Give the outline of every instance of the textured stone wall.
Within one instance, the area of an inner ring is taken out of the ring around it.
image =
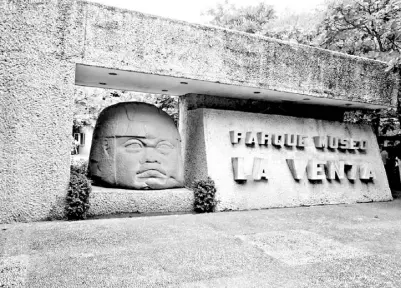
[[[351,100],[383,105],[393,105],[398,87],[394,75],[383,73],[384,63],[340,54],[310,47],[290,44],[275,40],[223,29],[192,24],[84,2],[65,0],[21,1],[2,0],[0,4],[0,195],[0,222],[41,220],[62,215],[62,206],[69,177],[70,147],[74,85],[75,63],[81,63],[128,70],[238,85],[243,85],[331,98]]]
[[[0,13],[0,46],[2,51],[0,61],[0,181],[0,222],[42,220],[53,214],[60,215],[61,211],[57,201],[64,198],[69,178],[69,170],[73,97],[74,91],[74,72],[76,59],[79,55],[81,38],[76,36],[83,35],[83,30],[79,31],[80,27],[80,4],[62,1],[39,4],[24,4],[25,0],[12,4],[4,5]]]
[[[112,215],[130,213],[158,213],[181,212],[189,212],[193,211],[194,195],[193,191],[185,188],[180,188],[160,190],[132,190],[98,187],[100,186],[93,186],[90,198],[90,208],[88,212],[88,216]]]

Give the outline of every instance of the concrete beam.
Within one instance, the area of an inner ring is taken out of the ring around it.
[[[83,64],[169,77],[173,77],[269,90],[274,92],[293,93],[323,99],[349,101],[386,107],[394,106],[399,85],[394,74],[384,72],[386,64],[381,62],[302,45],[292,44],[278,40],[220,28],[188,23],[100,5],[86,2],[83,7],[87,16],[85,32]],[[269,92],[263,97],[257,96],[269,101]],[[202,93],[199,91],[186,91],[187,93]],[[345,105],[340,101],[338,105]],[[99,87],[105,87],[97,83]]]

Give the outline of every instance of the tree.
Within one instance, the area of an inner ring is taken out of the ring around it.
[[[87,87],[80,87],[76,89],[74,103],[74,131],[78,132],[79,127],[87,125],[94,125],[99,114],[103,109],[111,105],[121,102],[137,101],[144,102],[155,105],[166,112],[168,114],[177,122],[178,116],[178,102],[177,97],[167,95],[144,93],[129,91],[124,91]]]
[[[329,6],[326,16],[322,24],[322,28],[324,36],[324,40],[321,45],[325,48],[342,52],[353,55],[358,55],[372,58],[388,62],[392,60],[394,64],[399,60],[401,49],[401,2],[398,0],[354,0],[348,1],[338,2]]]
[[[386,73],[391,71],[401,76],[401,1],[397,0],[344,0],[339,2],[335,2],[329,5],[325,17],[320,27],[323,40],[320,45],[324,48],[334,50],[353,55],[361,56],[383,61],[388,62],[388,69],[382,73]],[[397,111],[391,109],[378,112],[369,112],[363,113],[363,117],[357,113],[350,113],[348,117],[350,121],[355,122],[366,121],[371,123],[377,131],[383,133],[393,129],[395,125],[394,118],[398,116],[401,123],[401,92],[399,92],[398,107]]]
[[[247,6],[238,8],[227,0],[222,4],[218,4],[215,8],[208,10],[205,14],[211,17],[210,24],[249,33],[256,34],[279,39],[297,43],[310,45],[314,44],[317,33],[318,24],[322,21],[324,13],[317,9],[310,12],[296,13],[290,10],[287,10],[279,15],[277,15],[273,7],[262,3],[255,6]]]
[[[178,120],[179,115],[178,110],[178,97],[167,95],[161,94],[163,95],[157,95],[156,98],[155,104],[156,106],[164,111],[172,117],[177,126],[179,118]]]
[[[287,9],[276,18],[267,25],[267,30],[264,36],[267,36],[278,39],[295,43],[314,46],[318,46],[318,28],[320,24],[324,17],[324,12],[318,9],[308,12],[297,13],[291,10]]]
[[[207,11],[206,14],[212,17],[210,24],[253,34],[264,34],[267,24],[276,17],[273,7],[262,2],[255,6],[249,6],[238,8],[227,0],[223,4],[219,3],[216,7]]]

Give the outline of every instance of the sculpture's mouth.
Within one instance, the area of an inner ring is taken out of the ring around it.
[[[159,163],[145,163],[141,165],[139,170],[137,172],[137,178],[167,178],[166,173],[166,172],[161,166]]]
[[[137,178],[167,178],[167,176],[158,170],[154,169],[149,169],[147,170],[141,170],[141,172],[137,173]]]

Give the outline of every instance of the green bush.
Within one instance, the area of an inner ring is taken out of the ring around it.
[[[88,162],[84,160],[79,160],[71,163],[70,169],[71,173],[74,172],[85,175],[87,175],[87,172]]]
[[[215,198],[216,190],[214,181],[209,177],[205,180],[195,181],[192,186],[194,193],[194,211],[198,213],[205,213],[214,212],[216,206],[218,202]]]
[[[67,193],[66,202],[66,212],[68,220],[80,220],[86,218],[86,214],[89,208],[89,198],[91,190],[91,181],[86,177],[87,166],[84,162],[82,165],[72,165],[70,175],[70,181]]]

